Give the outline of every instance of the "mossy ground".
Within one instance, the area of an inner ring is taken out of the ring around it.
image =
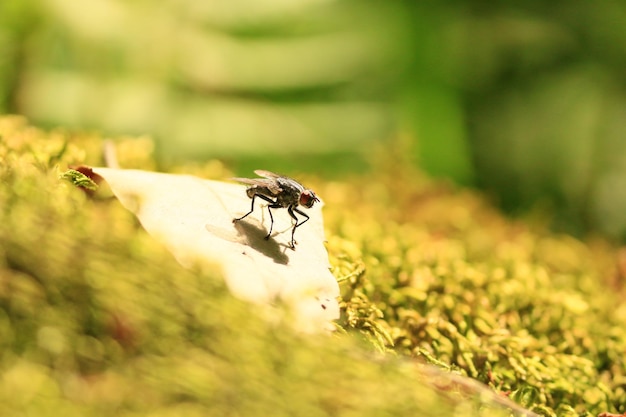
[[[425,180],[407,164],[399,163],[401,152],[380,164],[384,167],[371,178],[360,178],[355,181],[369,186],[359,188],[351,184],[333,184],[322,190],[330,207],[350,207],[348,211],[328,210],[327,225],[332,234],[331,246],[339,276],[345,276],[344,293],[347,326],[358,327],[378,341],[402,355],[418,357],[443,367],[449,367],[487,384],[521,404],[540,413],[565,415],[594,414],[604,411],[626,411],[626,352],[625,253],[598,237],[584,243],[569,236],[550,233],[537,216],[525,222],[508,219],[496,211],[483,196],[468,190]]]
[[[159,415],[388,416],[495,415],[500,412],[487,401],[444,389],[412,362],[423,360],[483,382],[517,402],[543,415],[576,415],[626,411],[626,347],[625,254],[601,239],[586,243],[503,217],[478,193],[427,180],[390,150],[371,176],[330,182],[306,180],[325,200],[325,217],[331,260],[343,292],[343,314],[339,324],[345,331],[332,336],[304,336],[292,328],[288,320],[264,320],[255,308],[232,298],[222,284],[219,271],[208,268],[184,269],[138,225],[136,219],[113,199],[93,199],[59,176],[71,165],[103,165],[101,137],[38,130],[19,117],[0,117],[0,413],[4,415]],[[149,139],[121,138],[117,143],[121,166],[153,170]],[[175,167],[176,171],[223,179],[231,174],[215,160],[202,166]]]

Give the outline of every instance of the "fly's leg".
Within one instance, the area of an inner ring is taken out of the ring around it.
[[[288,212],[292,218],[296,220],[296,224],[292,227],[291,247],[294,251],[295,249],[295,245],[296,243],[294,237],[296,228],[300,226],[309,220],[309,216],[303,212],[292,206],[288,206]],[[298,224],[299,219],[295,216],[294,211],[301,215],[305,217],[305,219],[299,223]]]
[[[249,212],[242,216],[243,217],[233,219],[233,223],[235,223],[243,219],[249,215],[254,211],[254,204],[256,197],[259,197],[273,205],[276,204],[275,201],[261,194],[254,194],[252,197],[251,208]],[[273,224],[273,220],[272,218],[272,222]]]
[[[281,208],[282,206],[275,201],[268,197],[262,194],[253,194],[252,199],[251,208],[249,212],[242,216],[243,217],[233,219],[233,224],[243,219],[249,215],[254,211],[254,204],[256,197],[258,197],[272,204],[267,205],[271,221],[270,229],[268,234],[266,235],[264,239],[267,240],[270,238],[273,228],[273,222],[274,224],[273,216],[271,210],[273,208]]]
[[[267,206],[271,221],[270,229],[267,235],[266,237],[265,235],[265,240],[268,240],[270,237],[272,232],[274,220],[273,221],[273,216],[271,210],[273,208],[279,208],[283,207],[279,204],[272,201],[273,204]]]

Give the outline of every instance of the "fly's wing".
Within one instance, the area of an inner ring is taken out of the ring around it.
[[[265,188],[270,191],[273,195],[277,195],[281,193],[282,189],[276,181],[272,179],[266,179],[260,178],[256,179],[242,178],[233,178],[231,179],[244,184]]]
[[[275,179],[280,178],[285,176],[283,176],[269,171],[263,170],[255,170],[254,173],[262,177],[269,179]]]
[[[283,191],[290,190],[290,191],[300,193],[304,191],[305,189],[299,182],[291,178],[268,171],[264,170],[256,170],[254,171],[257,175],[276,181],[278,187]]]

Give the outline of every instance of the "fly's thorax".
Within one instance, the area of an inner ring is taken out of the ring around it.
[[[301,193],[304,191],[304,188],[298,183],[294,181],[287,178],[278,178],[277,181],[280,185],[281,191],[277,196],[277,203],[281,204],[282,207],[294,206],[298,206]]]

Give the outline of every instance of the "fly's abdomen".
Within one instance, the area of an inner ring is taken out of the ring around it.
[[[252,198],[257,194],[256,187],[251,187],[246,189],[246,193],[249,198]]]
[[[269,188],[260,186],[252,186],[252,187],[247,188],[246,193],[249,198],[253,198],[256,195],[263,195],[270,198],[275,198],[276,196],[271,192]]]

